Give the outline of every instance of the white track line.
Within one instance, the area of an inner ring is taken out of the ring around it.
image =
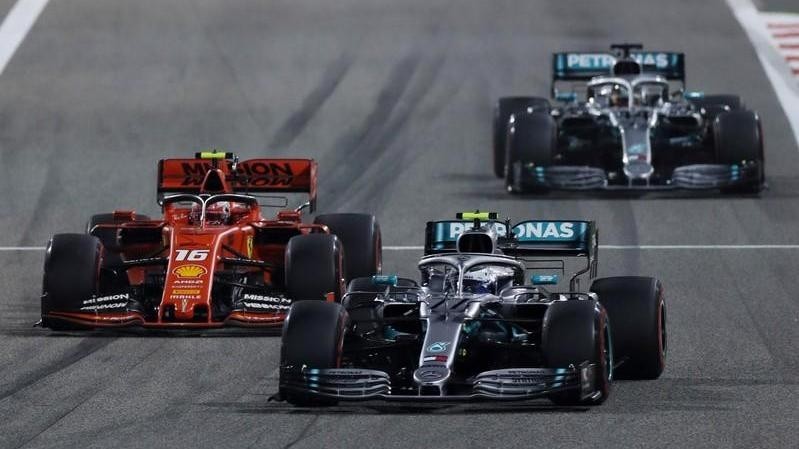
[[[764,19],[751,0],[726,0],[729,6],[755,48],[758,58],[774,89],[777,97],[786,115],[794,135],[794,139],[799,143],[799,89],[791,69],[786,64],[781,54],[771,45],[771,35],[774,30],[768,28]]]
[[[795,250],[799,249],[799,244],[746,244],[742,245],[600,245],[598,248],[608,250],[778,250]],[[424,246],[383,246],[383,251],[422,251]]]
[[[799,250],[799,244],[739,244],[725,245],[720,245],[600,245],[598,248],[608,250]],[[31,251],[44,251],[47,247],[39,246],[0,246],[0,252]],[[423,251],[424,246],[383,246],[383,251]]]
[[[40,14],[47,4],[49,0],[18,0],[11,9],[8,14],[0,25],[0,74],[2,74],[13,55],[28,33]]]
[[[739,245],[734,245],[600,245],[598,248],[608,250],[795,250],[799,249],[799,244],[747,244]],[[31,251],[44,251],[47,247],[33,246],[1,246],[0,252]],[[423,246],[383,246],[383,251],[423,251]]]

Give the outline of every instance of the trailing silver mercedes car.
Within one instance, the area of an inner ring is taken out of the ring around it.
[[[541,193],[554,189],[577,190],[626,190],[713,189],[728,193],[758,193],[765,184],[763,138],[759,115],[747,109],[737,95],[712,95],[685,91],[685,57],[683,53],[647,51],[639,44],[617,44],[611,46],[611,52],[568,52],[553,54],[552,97],[557,103],[554,107],[547,98],[521,96],[500,98],[495,108],[493,122],[493,163],[495,175],[504,179],[507,191]]]
[[[590,221],[524,221],[512,226],[510,220],[498,221],[495,213],[460,213],[457,220],[427,222],[425,254],[419,262],[420,281],[385,275],[353,279],[341,303],[307,300],[293,303],[283,329],[278,398],[299,405],[325,405],[344,400],[454,401],[467,400],[520,400],[547,398],[560,405],[595,405],[607,399],[613,379],[656,379],[664,370],[666,349],[666,311],[662,283],[651,277],[612,277],[594,280],[589,290],[581,290],[581,281],[594,279],[597,271],[597,229]]]

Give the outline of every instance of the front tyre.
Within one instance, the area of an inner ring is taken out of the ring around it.
[[[762,129],[758,115],[752,111],[744,110],[734,110],[719,114],[713,122],[713,130],[716,159],[718,164],[740,165],[753,162],[759,164],[757,177],[749,183],[743,185],[722,189],[726,193],[757,193],[762,190],[764,183],[764,155]]]
[[[42,326],[57,330],[70,330],[83,328],[57,319],[51,319],[46,315],[52,311],[75,311],[84,306],[84,302],[98,293],[100,267],[103,251],[102,245],[98,238],[84,234],[55,234],[48,243],[44,266],[43,291],[41,302]]]
[[[282,334],[280,362],[280,394],[288,402],[294,405],[312,406],[321,405],[336,405],[336,400],[321,398],[306,392],[285,388],[290,381],[288,371],[299,372],[305,369],[327,369],[340,367],[345,332],[348,320],[347,312],[340,304],[317,301],[298,301],[293,304],[284,323]]]
[[[506,160],[508,165],[506,173],[506,187],[509,192],[514,193],[519,191],[524,176],[525,166],[532,163],[534,167],[546,167],[552,165],[556,150],[557,140],[557,125],[555,121],[549,114],[539,113],[522,113],[513,115],[511,124],[508,129],[508,138],[506,148]],[[547,189],[543,186],[533,190],[538,193],[544,193]]]
[[[578,366],[586,361],[596,366],[593,394],[582,399],[580,389],[572,389],[554,393],[549,395],[551,401],[559,405],[597,405],[603,403],[608,397],[613,376],[613,353],[610,344],[610,325],[607,314],[596,300],[571,300],[567,301],[556,301],[549,305],[543,320],[541,347],[546,365],[551,368],[566,368],[570,366]]]
[[[505,97],[499,99],[494,109],[492,132],[493,132],[493,167],[495,175],[499,178],[504,178],[506,169],[506,143],[509,121],[512,114],[540,112],[548,114],[551,109],[550,103],[547,99],[538,97]]]

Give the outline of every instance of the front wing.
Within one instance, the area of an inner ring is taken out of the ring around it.
[[[577,366],[571,366],[567,368],[516,368],[485,371],[471,379],[471,392],[457,395],[440,394],[436,395],[422,394],[421,390],[413,394],[405,392],[399,393],[393,390],[389,375],[383,371],[353,368],[315,369],[287,367],[281,367],[281,395],[293,392],[324,398],[347,401],[385,400],[390,401],[437,402],[453,402],[491,400],[500,401],[529,400],[543,397],[561,391],[579,389],[581,399],[587,399],[599,393],[593,389],[598,371],[598,365],[585,362]]]
[[[708,190],[734,187],[759,182],[762,167],[760,162],[750,162],[738,165],[710,164],[700,164],[680,166],[674,169],[670,177],[656,183],[639,181],[624,183],[611,183],[605,170],[599,167],[585,166],[538,166],[517,162],[508,168],[514,171],[514,182],[509,188],[514,192],[534,191],[543,189],[566,190],[639,190],[643,191],[672,190],[680,189],[689,190]]]
[[[216,321],[212,320],[188,322],[181,322],[157,320],[148,320],[143,313],[135,311],[123,311],[117,312],[95,313],[64,311],[52,311],[42,315],[43,320],[50,322],[56,321],[70,325],[89,329],[122,328],[185,329],[212,329],[230,327],[280,329],[286,317],[286,313],[258,313],[235,311],[229,314],[224,320]]]

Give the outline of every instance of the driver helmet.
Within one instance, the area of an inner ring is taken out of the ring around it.
[[[626,90],[621,86],[615,83],[610,90],[609,95],[609,105],[612,107],[624,107],[628,105],[628,94]]]
[[[463,283],[464,291],[478,294],[487,293],[491,293],[495,290],[496,274],[491,268],[487,267],[479,270],[472,270],[464,274]]]
[[[197,203],[191,205],[191,209],[188,216],[188,220],[190,224],[199,224],[201,219],[202,209],[202,205]]]
[[[648,106],[653,107],[657,106],[662,103],[663,99],[663,91],[662,87],[658,86],[642,86],[640,93],[640,102],[642,106]]]
[[[228,224],[231,214],[231,207],[229,202],[225,201],[220,201],[207,205],[206,210],[206,224],[215,225],[223,225]]]

